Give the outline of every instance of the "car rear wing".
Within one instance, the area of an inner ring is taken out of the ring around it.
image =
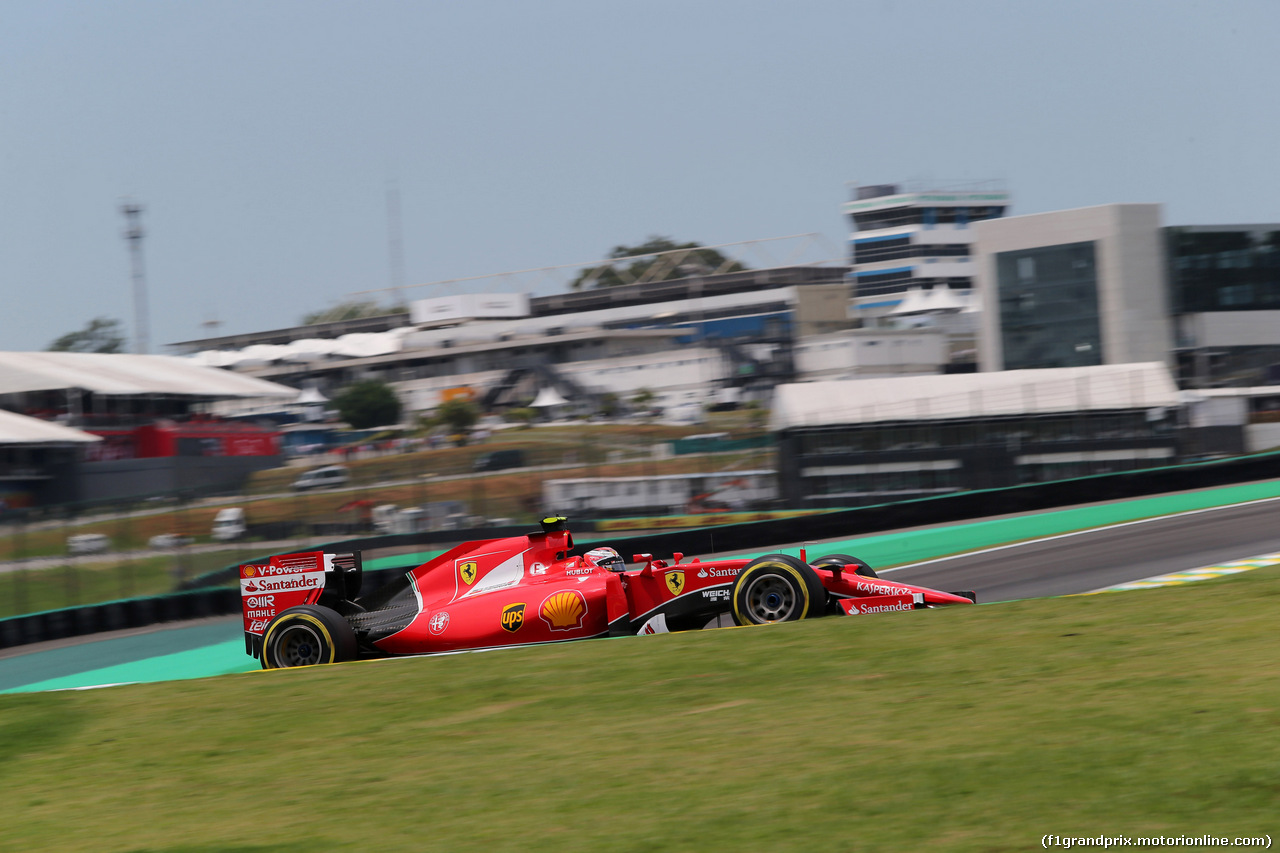
[[[342,554],[326,553],[317,551],[273,556],[264,564],[248,564],[240,566],[239,581],[247,653],[255,657],[260,656],[263,633],[274,618],[289,608],[304,604],[322,604],[329,606],[352,600],[359,594],[363,572],[362,557],[359,551]]]

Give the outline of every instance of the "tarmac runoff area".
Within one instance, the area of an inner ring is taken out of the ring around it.
[[[951,561],[1000,563],[1000,553],[1030,540],[1049,545],[1081,536],[1080,531],[1104,528],[1113,535],[1141,535],[1147,519],[1188,516],[1181,526],[1194,529],[1197,515],[1218,516],[1217,508],[1239,507],[1272,516],[1280,510],[1280,480],[936,527],[807,544],[810,556],[833,552],[854,553],[899,580],[913,580],[933,586],[947,585],[908,576],[928,569],[935,572]],[[258,670],[258,662],[245,654],[240,617],[232,616],[84,638],[75,641],[14,648],[0,653],[0,693],[37,692],[190,679]],[[1229,559],[1202,567],[1144,576],[1135,565],[1137,576],[1075,594],[1141,589],[1203,580],[1280,564],[1280,550],[1255,557]],[[1031,594],[1050,595],[1065,594],[1049,587]]]

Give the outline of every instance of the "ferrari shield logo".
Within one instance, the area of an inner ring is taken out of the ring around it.
[[[469,586],[476,580],[477,572],[477,564],[473,561],[468,561],[459,565],[459,574],[464,583]]]
[[[505,631],[513,633],[519,630],[523,623],[525,611],[526,603],[516,603],[507,606],[503,609],[501,617],[501,626]]]
[[[667,587],[673,596],[679,596],[685,587],[685,573],[681,570],[668,572],[665,575],[665,582]]]

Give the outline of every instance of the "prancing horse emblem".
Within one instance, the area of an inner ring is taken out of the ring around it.
[[[667,572],[665,575],[665,581],[668,588],[674,597],[680,595],[685,587],[685,573],[681,570]]]
[[[475,581],[477,573],[477,564],[473,561],[463,562],[459,567],[459,572],[461,577],[465,584],[470,585]]]

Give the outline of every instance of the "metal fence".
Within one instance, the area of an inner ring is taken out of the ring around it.
[[[507,439],[499,447],[484,443],[422,451],[402,445],[369,446],[340,455],[322,453],[258,475],[240,495],[176,492],[108,503],[76,504],[7,511],[0,517],[0,618],[114,600],[158,595],[190,586],[191,581],[215,570],[267,554],[298,550],[353,536],[434,531],[532,522],[543,514],[543,481],[558,477],[645,477],[772,465],[772,450],[764,448],[676,456],[668,442],[603,440],[586,428],[559,441]],[[345,481],[317,488],[294,488],[303,472],[336,465],[345,472]],[[214,534],[218,513],[233,508],[243,512],[244,529],[223,540]],[[579,518],[591,517],[592,506],[579,508]]]

